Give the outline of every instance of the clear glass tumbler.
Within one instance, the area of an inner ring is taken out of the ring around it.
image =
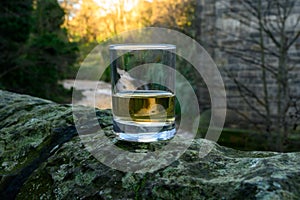
[[[176,46],[169,44],[116,44],[110,46],[111,72],[112,90],[113,129],[118,139],[127,141],[140,142],[151,142],[171,139],[176,134],[175,123],[175,78]]]

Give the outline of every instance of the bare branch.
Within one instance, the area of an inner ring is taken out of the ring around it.
[[[234,33],[223,30],[219,28],[215,28],[219,31],[220,31],[220,34],[224,36],[230,36],[235,37],[240,40],[243,41],[250,43],[248,44],[253,44],[260,45],[259,41],[255,40],[254,38],[250,38],[250,39],[246,37],[247,38],[240,36],[238,36]],[[274,51],[274,48],[268,46],[264,46],[263,50],[264,50],[266,54],[271,55],[276,57],[280,56]],[[252,50],[248,48],[244,48],[246,49],[239,49],[242,51],[247,51]],[[222,47],[218,46],[220,47],[218,48],[224,48]],[[258,53],[259,53],[259,51],[255,52]],[[219,45],[215,44],[213,45],[217,45],[217,46]]]
[[[287,10],[286,13],[287,18],[290,14],[291,15],[293,9],[295,5],[296,1],[292,0],[292,1],[287,0],[286,3],[287,4],[289,5],[287,6],[285,6]]]
[[[262,106],[265,106],[265,104],[256,94],[256,93],[251,90],[244,84],[238,80],[237,80],[235,76],[227,70],[225,68],[225,71],[229,77],[230,78],[233,80],[238,88],[239,92],[246,102],[250,104],[249,106],[253,109],[257,111],[260,115],[266,117],[255,107],[256,108],[252,108],[253,104],[248,101],[246,97],[250,97],[256,100],[257,103]]]
[[[253,66],[258,68],[262,67],[266,69],[269,72],[275,76],[277,76],[277,74],[276,70],[273,66],[266,64],[262,65],[262,64],[259,60],[254,57],[246,57],[246,56],[243,50],[240,50],[240,51],[236,49],[230,49],[226,48],[228,49],[224,49],[225,52],[232,55],[237,57],[242,60],[248,63],[253,64]]]
[[[299,38],[300,34],[300,31],[298,31],[298,32],[295,36],[295,37],[291,39],[291,40],[287,45],[286,50],[288,50],[291,46],[292,45],[293,45],[295,41]]]
[[[277,41],[273,33],[273,32],[268,29],[263,25],[262,26],[262,27],[264,31],[271,39],[277,47],[280,47],[281,44]]]
[[[248,11],[254,16],[257,18],[258,18],[258,12],[257,8],[253,3],[253,1],[249,0],[243,0],[241,3],[244,5],[247,10]]]

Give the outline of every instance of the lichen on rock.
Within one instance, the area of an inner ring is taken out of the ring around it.
[[[249,151],[249,152],[240,151],[220,146],[214,142],[202,139],[195,139],[187,150],[176,160],[169,165],[153,172],[137,173],[116,170],[103,164],[90,153],[78,135],[74,124],[71,106],[59,104],[25,95],[20,95],[0,90],[0,172],[1,176],[0,185],[0,199],[141,199],[300,199],[300,153],[284,153]],[[111,137],[111,112],[107,110],[97,110],[96,116],[100,125],[107,137]],[[154,151],[163,144],[143,144],[139,146],[119,142],[114,143],[124,150],[142,152],[147,150]],[[201,156],[201,152],[208,148],[212,150],[205,156]],[[85,109],[83,106],[77,109]]]

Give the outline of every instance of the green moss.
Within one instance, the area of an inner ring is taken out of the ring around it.
[[[48,174],[44,172],[40,172],[39,174],[33,174],[33,176],[31,176],[31,181],[25,184],[21,189],[16,197],[17,200],[36,199],[42,199],[49,200],[54,198],[54,195],[52,190],[53,186],[53,182],[52,178]]]
[[[164,151],[158,159],[148,161],[150,166],[154,164],[164,166],[158,170],[151,173],[136,173],[122,172],[111,168],[103,164],[92,156],[85,148],[78,136],[73,137],[75,132],[71,108],[27,96],[18,95],[10,93],[2,92],[3,96],[8,100],[0,100],[0,127],[1,159],[0,172],[4,175],[1,180],[0,187],[2,191],[18,191],[16,199],[266,199],[270,198],[291,199],[299,199],[300,178],[299,177],[300,153],[282,153],[250,151],[246,152],[223,147],[211,141],[196,138],[182,156],[168,166],[164,165],[168,158],[177,152]],[[117,142],[123,150],[142,153],[154,152],[168,143],[137,144]],[[111,110],[98,110],[97,115],[99,124],[105,132],[114,142],[111,123]],[[113,162],[127,161],[132,162],[125,157],[116,157]],[[205,157],[199,156],[203,151],[210,150]],[[96,132],[99,137],[103,137],[104,132]],[[138,156],[134,162],[144,162]],[[102,155],[104,160],[113,154]],[[26,112],[22,112],[22,108],[27,108]],[[27,101],[32,106],[25,106]],[[13,194],[8,192],[2,195]],[[5,112],[7,108],[9,115]],[[87,117],[83,115],[78,118]],[[5,120],[1,115],[5,115]],[[183,143],[186,138],[182,138]],[[18,185],[18,181],[23,183]]]

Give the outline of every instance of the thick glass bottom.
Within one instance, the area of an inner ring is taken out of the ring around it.
[[[119,140],[129,141],[136,142],[151,142],[168,140],[174,137],[176,133],[175,124],[174,122],[136,122],[132,121],[114,120],[113,123],[113,128],[114,132]]]

